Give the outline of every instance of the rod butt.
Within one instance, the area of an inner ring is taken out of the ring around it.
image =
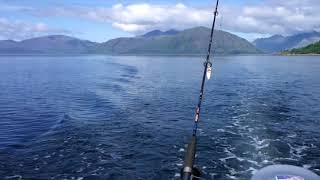
[[[185,180],[190,180],[193,172],[194,158],[195,160],[196,147],[197,139],[195,135],[193,135],[188,145],[186,154],[184,162],[184,165],[182,171],[182,179]]]

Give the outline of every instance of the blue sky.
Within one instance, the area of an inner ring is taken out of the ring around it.
[[[0,39],[12,39],[19,40],[43,35],[58,34],[64,34],[94,41],[101,42],[118,37],[139,35],[154,29],[159,29],[163,30],[174,29],[182,30],[196,26],[209,26],[212,18],[212,9],[216,0],[203,0],[199,1],[195,0],[162,0],[158,1],[150,0],[133,0],[129,1],[125,0],[70,0],[66,1],[38,0],[21,1],[15,0],[0,0]],[[292,0],[288,2],[284,1],[270,0],[220,0],[220,12],[218,23],[219,28],[236,34],[249,40],[262,37],[278,34],[288,35],[303,31],[320,30],[319,13],[320,1],[316,0]]]

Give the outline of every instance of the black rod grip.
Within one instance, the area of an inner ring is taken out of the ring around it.
[[[195,135],[193,135],[191,139],[189,145],[188,143],[187,151],[185,157],[183,169],[183,175],[182,179],[185,180],[190,180],[192,173],[195,158],[196,150],[196,144],[197,139]]]

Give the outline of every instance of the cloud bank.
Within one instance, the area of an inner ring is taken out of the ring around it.
[[[240,9],[233,7],[224,7],[223,12],[227,17],[225,24],[228,29],[238,31],[236,32],[249,33],[272,34],[281,34],[285,35],[292,34],[300,32],[317,30],[318,32],[320,29],[320,1],[316,0],[292,0],[288,1],[268,0],[261,4],[255,5],[251,5],[245,6]]]
[[[218,18],[218,25],[220,24],[222,28],[234,32],[268,34],[291,34],[304,31],[320,30],[320,0],[298,0],[282,1],[270,0],[259,4],[237,7],[230,5],[222,4],[220,11],[220,15]],[[125,31],[133,33],[144,32],[153,29],[183,29],[200,25],[209,26],[212,20],[212,9],[204,8],[195,8],[180,4],[169,6],[160,6],[148,4],[137,4],[125,6],[121,4],[113,6],[106,19],[113,23],[113,26]]]
[[[6,18],[0,18],[0,39],[4,39],[21,40],[23,39],[35,37],[41,35],[46,35],[58,33],[67,34],[71,33],[67,30],[59,29],[49,27],[45,24],[40,22],[38,23],[30,23],[19,21],[12,21]]]
[[[183,29],[196,26],[208,26],[212,17],[212,13],[205,9],[200,9],[185,6],[184,4],[178,4],[170,6],[161,6],[146,4],[137,4],[125,6],[119,4],[113,6],[110,15],[110,20],[113,26],[127,32],[135,33],[142,33],[154,29],[160,29],[164,30],[169,29]]]
[[[163,30],[176,29],[180,30],[197,26],[210,26],[213,14],[213,5],[210,7],[192,7],[181,3],[168,5],[161,5],[146,3],[140,3],[138,4],[116,4],[110,7],[90,7],[65,5],[61,6],[50,6],[41,9],[25,7],[19,7],[11,8],[7,6],[6,9],[21,11],[37,17],[54,17],[79,18],[91,21],[110,24],[115,28],[135,35],[144,33],[151,30],[158,29]],[[270,0],[264,0],[259,3],[242,5],[237,6],[230,4],[225,4],[221,3],[218,20],[218,27],[233,32],[264,35],[277,34],[287,35],[307,31],[320,31],[320,0],[292,0],[288,1]],[[9,24],[3,20],[0,27],[7,29],[7,35],[17,27],[25,26],[27,30],[16,30],[21,38],[26,34],[34,32],[50,32],[49,28],[45,25],[35,24],[16,23]]]
[[[80,17],[95,21],[102,22],[111,23],[113,27],[117,28],[124,31],[135,34],[143,33],[155,29],[160,29],[164,30],[171,29],[183,29],[198,26],[210,26],[212,19],[213,12],[213,7],[191,7],[181,3],[172,5],[160,5],[144,3],[140,4],[128,4],[130,5],[117,4],[110,7],[86,8],[81,7],[65,8],[56,8],[55,10],[47,11],[41,15],[69,16]],[[320,0],[292,0],[288,1],[266,0],[260,3],[238,6],[234,6],[230,4],[221,4],[220,11],[220,15],[218,18],[218,23],[224,29],[235,32],[244,33],[267,34],[291,34],[304,31],[320,30]]]

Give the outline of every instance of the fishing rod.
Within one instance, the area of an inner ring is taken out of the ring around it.
[[[197,132],[198,124],[200,117],[200,113],[203,96],[204,92],[204,88],[206,77],[210,80],[212,69],[211,70],[212,64],[210,61],[211,49],[213,41],[214,30],[215,28],[216,18],[218,14],[218,10],[219,0],[217,0],[216,3],[211,31],[210,38],[206,60],[204,63],[204,68],[199,98],[198,104],[197,105],[192,136],[188,145],[184,161],[183,169],[181,169],[181,180],[195,180],[200,179],[201,174],[200,171],[195,168],[194,165],[196,151],[197,139]],[[291,180],[293,179],[302,180],[306,179],[311,180],[320,180],[320,176],[309,170],[304,168],[290,165],[271,165],[258,170],[250,180],[272,179],[279,180]]]
[[[200,92],[199,99],[197,106],[196,111],[194,122],[193,133],[190,141],[188,145],[184,161],[184,165],[181,174],[181,179],[186,180],[190,180],[192,176],[195,179],[199,179],[200,175],[200,172],[193,167],[194,165],[195,156],[196,152],[197,136],[197,132],[198,124],[200,117],[201,106],[204,92],[204,88],[206,79],[206,74],[208,79],[210,79],[211,75],[212,68],[212,64],[210,61],[211,49],[213,41],[214,30],[215,28],[216,18],[218,14],[218,10],[219,0],[217,0],[215,9],[214,14],[211,31],[209,44],[207,53],[206,60],[204,63],[204,68]]]

